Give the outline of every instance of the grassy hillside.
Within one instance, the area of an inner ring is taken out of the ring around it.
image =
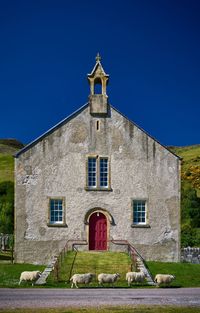
[[[192,185],[197,191],[198,196],[200,197],[200,145],[193,145],[195,146],[175,147],[169,147],[171,148],[169,149],[182,158],[182,172],[181,170],[182,180],[185,181],[190,182]]]
[[[0,183],[6,181],[14,181],[14,159],[13,155],[19,150],[23,147],[23,144],[18,141],[14,139],[0,139]]]

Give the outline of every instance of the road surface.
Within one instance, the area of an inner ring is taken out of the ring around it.
[[[185,288],[139,289],[122,289],[118,288],[110,289],[103,288],[93,289],[88,288],[78,289],[42,289],[38,288],[24,289],[0,289],[0,308],[43,308],[66,307],[77,307],[92,306],[96,307],[102,305],[106,306],[111,305],[136,305],[140,304],[145,305],[164,305],[187,306],[196,306],[200,307],[200,288]]]

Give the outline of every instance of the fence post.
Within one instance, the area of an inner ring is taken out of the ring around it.
[[[59,263],[58,259],[57,259],[54,265],[54,281],[55,279],[58,283],[59,275]]]
[[[14,261],[14,237],[12,234],[11,241],[11,262],[13,265]]]

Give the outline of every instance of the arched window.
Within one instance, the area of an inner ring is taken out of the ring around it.
[[[95,79],[94,84],[94,94],[102,94],[102,83],[100,78],[96,78],[98,79]]]

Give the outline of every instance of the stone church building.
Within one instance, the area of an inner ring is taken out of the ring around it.
[[[67,243],[80,243],[79,250],[116,250],[121,247],[114,245],[112,241],[126,240],[136,248],[146,260],[179,261],[180,239],[180,161],[178,157],[136,125],[111,105],[106,92],[109,76],[105,73],[98,54],[93,70],[88,76],[90,91],[89,102],[17,153],[15,157],[15,262],[21,262],[47,264],[53,257],[58,254]]]

